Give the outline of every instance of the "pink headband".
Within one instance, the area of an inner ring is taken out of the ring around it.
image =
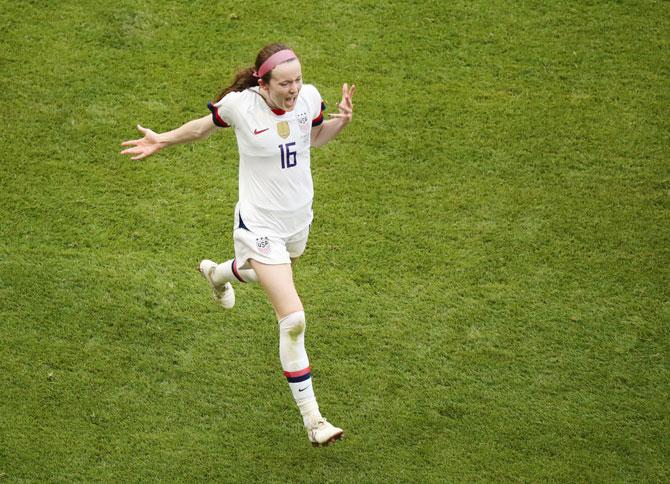
[[[252,74],[257,78],[262,78],[266,74],[274,69],[278,65],[282,63],[292,59],[296,59],[297,57],[293,51],[289,49],[285,49],[275,53],[266,60],[260,67],[256,73],[256,71]]]

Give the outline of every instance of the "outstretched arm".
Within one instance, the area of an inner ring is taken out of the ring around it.
[[[331,118],[320,125],[312,129],[311,134],[311,146],[316,147],[323,146],[336,136],[352,119],[353,106],[352,99],[355,89],[355,85],[352,85],[350,89],[346,83],[342,86],[342,98],[341,102],[337,104],[339,113],[329,114]]]
[[[147,157],[168,146],[195,141],[207,138],[215,128],[211,115],[190,121],[175,129],[164,133],[156,133],[150,129],[137,125],[137,129],[145,136],[143,138],[132,140],[122,142],[122,146],[130,147],[120,152],[121,154],[128,155],[133,155],[131,160],[140,160]]]

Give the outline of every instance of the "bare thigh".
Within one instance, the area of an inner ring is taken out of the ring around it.
[[[303,307],[294,284],[291,264],[264,264],[251,259],[250,263],[257,275],[260,283],[268,296],[275,310],[278,319],[281,319],[292,312],[303,311]]]

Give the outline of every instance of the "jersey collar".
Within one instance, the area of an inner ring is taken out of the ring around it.
[[[251,90],[257,94],[262,98],[266,105],[275,115],[281,116],[287,113],[285,112],[287,111],[277,108],[272,108],[267,102],[267,101],[264,96],[262,96],[260,92],[260,88],[256,86],[253,87],[249,89]]]

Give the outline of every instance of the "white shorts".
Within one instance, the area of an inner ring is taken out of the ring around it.
[[[236,212],[236,222],[233,235],[236,264],[238,269],[250,269],[249,260],[253,259],[264,264],[286,264],[291,262],[291,258],[296,258],[302,255],[306,247],[309,234],[310,226],[295,234],[287,237],[257,233],[239,225],[239,216]]]

